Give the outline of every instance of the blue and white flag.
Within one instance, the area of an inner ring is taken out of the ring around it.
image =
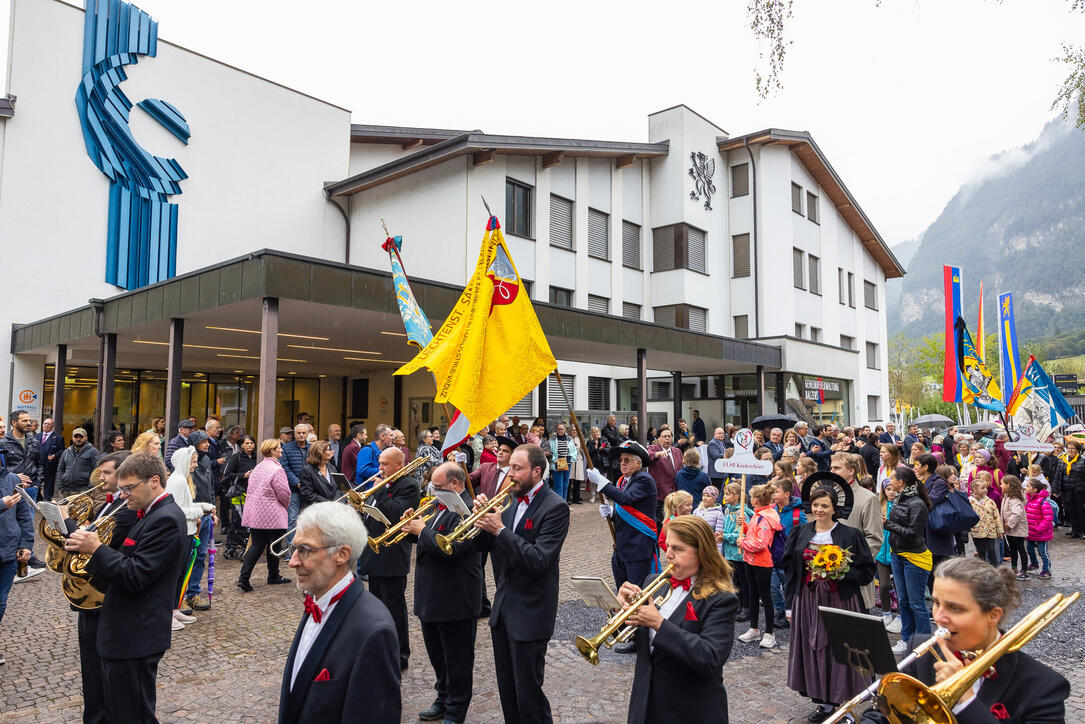
[[[1023,375],[1032,383],[1032,394],[1036,395],[1046,403],[1050,410],[1050,424],[1052,428],[1067,424],[1076,414],[1065,398],[1038,362],[1032,358]]]
[[[426,316],[417,303],[410,285],[405,273],[400,255],[402,244],[402,236],[388,237],[382,247],[389,255],[398,305],[409,343],[413,344],[421,349],[427,347],[433,336],[431,326]]]

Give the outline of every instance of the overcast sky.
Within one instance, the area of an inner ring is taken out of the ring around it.
[[[1068,0],[882,0],[795,0],[782,92],[759,104],[753,85],[759,49],[748,28],[745,0],[687,3],[578,1],[456,3],[239,0],[135,0],[159,21],[159,37],[352,110],[354,122],[481,130],[492,133],[646,141],[648,113],[683,102],[735,136],[769,126],[810,131],[889,244],[915,237],[935,219],[957,188],[981,171],[988,156],[1030,141],[1055,114],[1049,108],[1066,71],[1055,59],[1063,41],[1085,39],[1085,14],[1071,14]]]

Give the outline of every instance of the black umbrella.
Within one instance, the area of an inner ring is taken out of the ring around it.
[[[787,429],[792,427],[800,421],[796,417],[789,415],[772,414],[760,416],[751,421],[750,426],[753,429],[759,429],[769,427],[779,427],[783,429]]]
[[[971,425],[959,428],[960,431],[971,433],[974,433],[986,430],[994,430],[997,428],[1001,428],[1001,424],[993,422],[979,422]]]
[[[931,427],[956,424],[956,421],[944,415],[938,414],[927,414],[910,421],[909,425],[917,425],[921,427]]]

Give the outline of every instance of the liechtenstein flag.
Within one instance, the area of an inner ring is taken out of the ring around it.
[[[957,336],[955,328],[956,320],[962,315],[963,302],[961,286],[961,271],[960,267],[943,266],[945,305],[945,347],[943,389],[943,401],[958,403],[962,402],[963,379],[958,364]]]

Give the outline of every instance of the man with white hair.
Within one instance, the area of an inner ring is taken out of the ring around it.
[[[302,724],[343,720],[363,716],[367,722],[398,723],[401,717],[399,646],[393,620],[386,607],[357,581],[354,572],[360,552],[367,547],[367,530],[351,507],[329,501],[308,506],[298,517],[296,534],[289,550],[289,564],[297,576],[297,586],[305,595],[305,611],[287,658],[281,688],[278,721]]]

